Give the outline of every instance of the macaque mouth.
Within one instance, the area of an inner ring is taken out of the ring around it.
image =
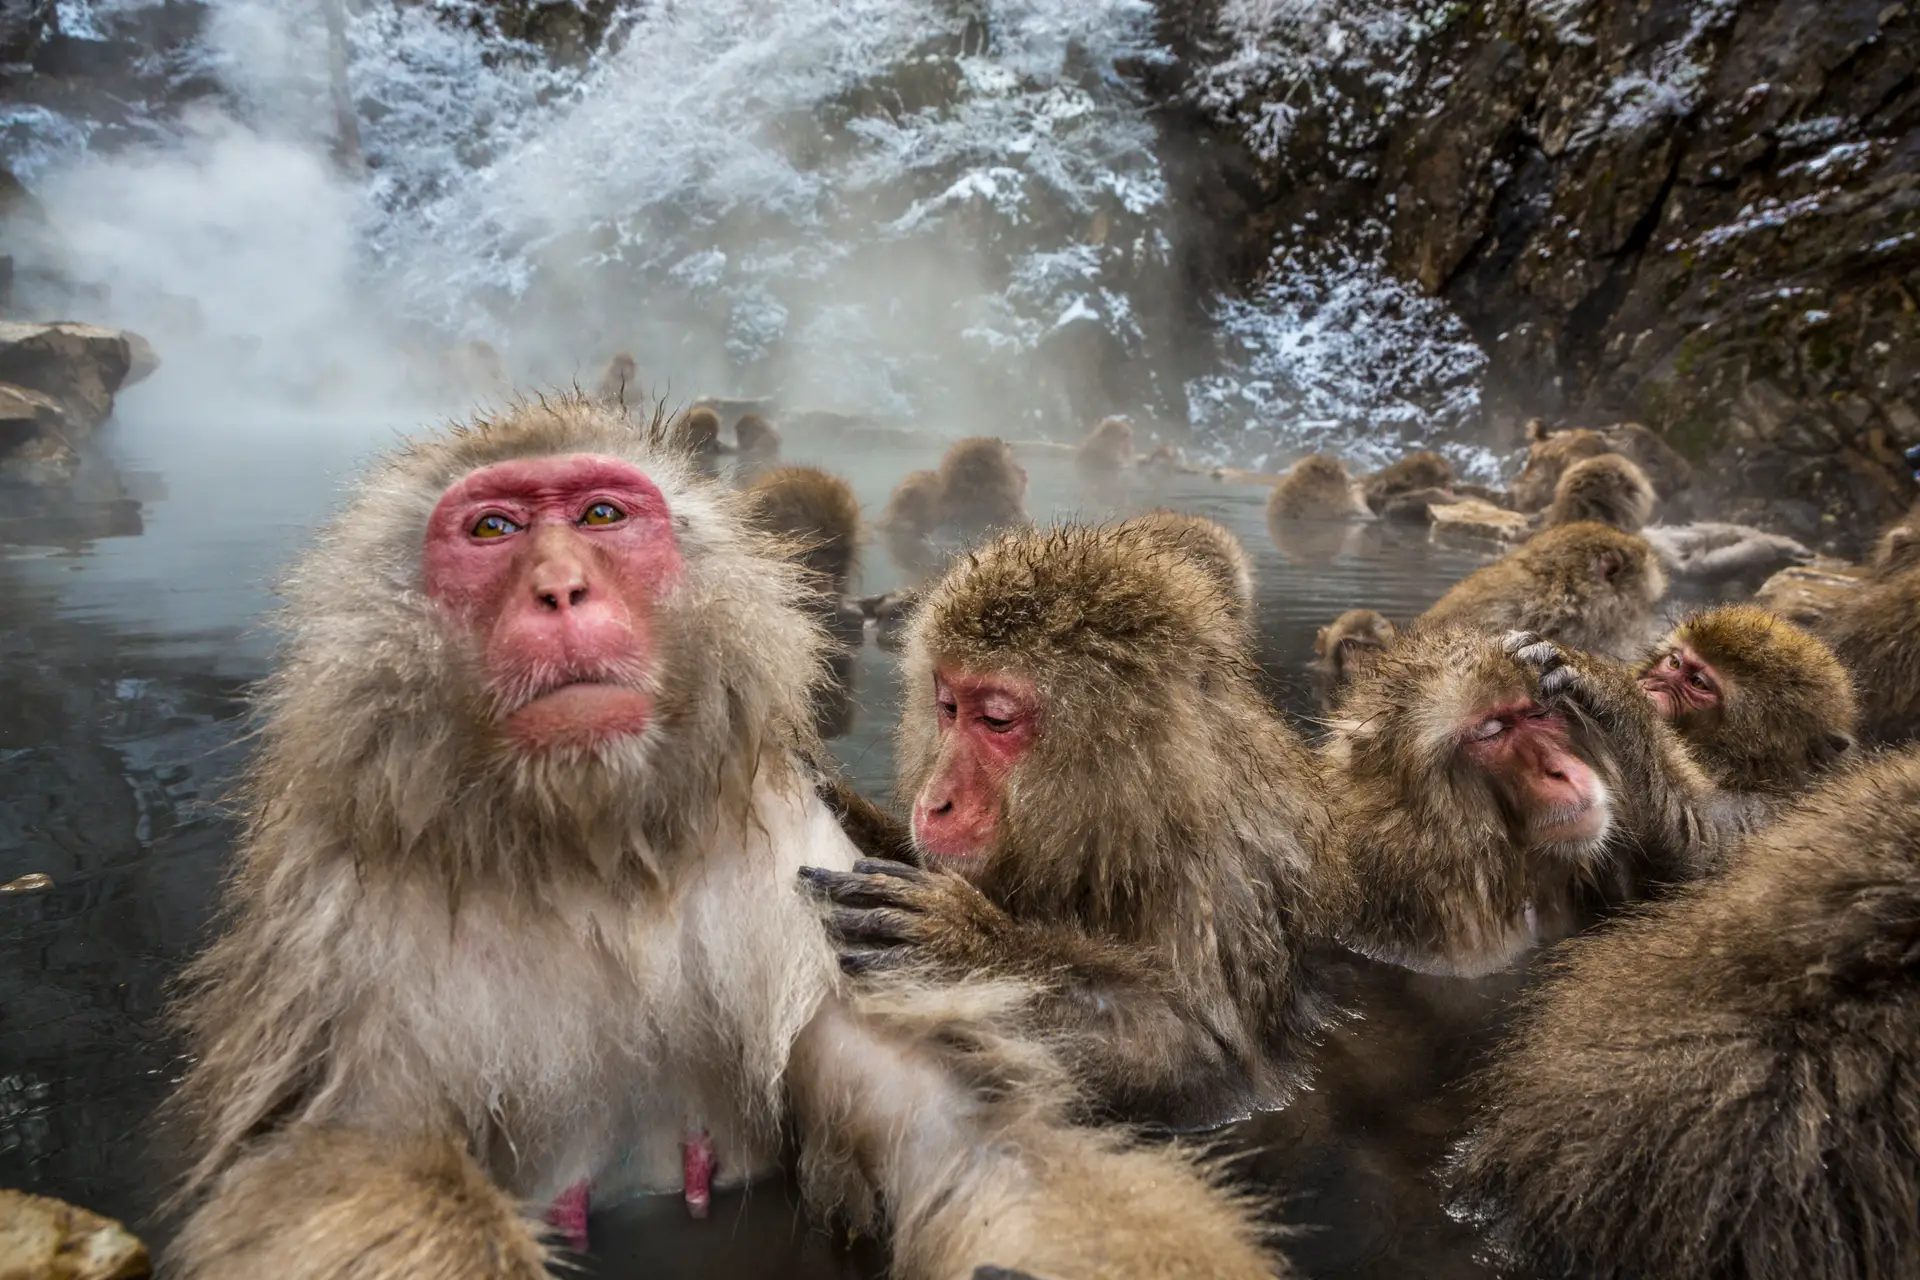
[[[581,678],[553,682],[523,701],[503,718],[506,731],[522,745],[537,748],[565,746],[589,747],[644,732],[652,720],[653,704],[650,694],[631,684],[601,679]]]
[[[1529,828],[1532,839],[1541,844],[1587,844],[1605,837],[1610,824],[1609,808],[1604,799],[1595,799],[1559,805],[1535,814]]]

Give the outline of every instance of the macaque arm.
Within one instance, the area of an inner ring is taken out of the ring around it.
[[[1646,856],[1653,874],[1672,880],[1692,879],[1723,863],[1729,846],[1737,841],[1746,816],[1739,810],[1717,803],[1716,791],[1673,734],[1661,721],[1625,666],[1594,655],[1565,650],[1528,632],[1509,633],[1504,646],[1517,660],[1537,670],[1541,700],[1568,706],[1600,736],[1618,769],[1625,824]]]
[[[817,793],[826,804],[844,832],[863,856],[919,866],[921,861],[913,847],[910,831],[906,824],[862,795],[842,779],[836,777],[821,781],[816,788]]]
[[[828,900],[827,924],[849,972],[904,968],[942,982],[978,976],[1013,979],[1033,988],[1035,1022],[1065,1046],[1080,1078],[1101,1103],[1127,1114],[1181,1126],[1191,1117],[1216,1117],[1250,1106],[1252,1085],[1246,1064],[1245,1034],[1237,1025],[1217,1026],[1170,979],[1174,963],[1153,947],[1133,947],[1095,938],[1066,923],[1041,924],[1014,919],[959,876],[862,860],[850,874],[810,869],[802,874]]]
[[[1190,1155],[1173,1145],[1131,1146],[1114,1131],[1066,1124],[1057,1072],[1042,1048],[996,1030],[1021,996],[1015,983],[966,983],[927,987],[890,984],[855,998],[829,997],[796,1042],[786,1078],[801,1136],[803,1177],[812,1199],[860,1211],[873,1191],[887,1207],[893,1233],[893,1274],[904,1280],[969,1280],[978,1268],[1002,1268],[1052,1280],[1263,1280],[1283,1274],[1249,1205],[1216,1186]]]
[[[186,1221],[168,1254],[166,1273],[172,1280],[335,1280],[348,1276],[363,1280],[545,1280],[548,1256],[537,1229],[456,1140],[426,1135],[399,1137],[331,1126],[297,1125],[261,1140],[214,1180],[209,1193]]]

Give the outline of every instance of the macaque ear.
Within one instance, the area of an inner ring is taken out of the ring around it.
[[[1610,582],[1619,576],[1625,566],[1625,558],[1620,552],[1611,549],[1600,552],[1595,556],[1593,566],[1595,576],[1601,580]]]
[[[1829,763],[1845,756],[1856,749],[1856,740],[1849,734],[1837,731],[1829,731],[1817,746],[1816,755],[1822,763]]]

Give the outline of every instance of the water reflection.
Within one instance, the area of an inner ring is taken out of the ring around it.
[[[0,896],[0,1183],[77,1200],[165,1238],[150,1216],[161,1195],[167,1154],[148,1123],[177,1066],[159,1020],[165,983],[200,942],[235,828],[221,802],[245,752],[242,691],[265,670],[273,635],[262,623],[275,573],[339,496],[341,479],[391,432],[385,424],[318,422],[276,437],[238,423],[186,433],[123,430],[117,447],[123,471],[166,476],[142,495],[140,537],[0,550],[0,883],[31,873],[52,877],[51,891]],[[1365,1017],[1336,1034],[1325,1049],[1316,1088],[1287,1111],[1240,1125],[1226,1140],[1246,1155],[1243,1174],[1271,1192],[1277,1220],[1300,1227],[1289,1248],[1306,1275],[1359,1277],[1482,1275],[1471,1234],[1446,1219],[1428,1172],[1462,1114],[1450,1086],[1496,1027],[1504,987],[1413,976],[1346,956],[1328,959]],[[1239,533],[1260,564],[1259,657],[1274,699],[1302,718],[1311,711],[1305,668],[1316,626],[1361,604],[1409,618],[1480,561],[1474,553],[1428,546],[1422,531],[1376,525],[1342,531],[1341,545],[1312,561],[1282,557],[1267,540],[1261,490],[1217,485],[1204,477],[1135,475],[1119,491],[1087,492],[1066,459],[1030,461],[1036,517],[1106,519],[1164,504],[1209,515]],[[595,1275],[833,1277],[879,1274],[879,1259],[800,1217],[792,1187],[777,1183],[715,1198],[711,1220],[694,1225],[672,1197],[597,1214]],[[899,695],[896,660],[870,643],[851,655],[848,703],[834,708],[835,752],[866,793],[884,799],[892,787],[891,729]],[[846,472],[871,519],[900,475],[938,455],[898,443],[841,450],[788,433],[787,457]],[[869,546],[859,591],[874,594],[902,585],[881,547]]]

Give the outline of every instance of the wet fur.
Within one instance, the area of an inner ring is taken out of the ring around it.
[[[759,527],[801,546],[800,561],[823,585],[826,591],[836,598],[846,595],[857,565],[861,535],[860,506],[849,483],[818,468],[791,466],[779,468],[760,477],[746,491],[753,519]]]
[[[1584,1277],[1694,1276],[1728,1280],[1833,1280],[1920,1275],[1920,1152],[1920,970],[1920,756],[1910,750],[1835,779],[1735,857],[1727,875],[1568,947],[1553,979],[1528,999],[1504,1052],[1483,1079],[1484,1119],[1460,1152],[1455,1178],[1463,1200],[1521,1260],[1554,1274]]]
[[[1267,514],[1268,523],[1303,519],[1336,520],[1367,514],[1366,503],[1355,496],[1352,481],[1343,463],[1329,454],[1315,454],[1301,459],[1292,465],[1268,497]]]
[[[1314,661],[1309,665],[1316,703],[1323,713],[1332,713],[1345,688],[1358,673],[1367,669],[1396,638],[1397,632],[1391,621],[1375,610],[1353,609],[1344,612],[1329,625],[1318,629],[1314,644]]]
[[[989,531],[1016,526],[1027,522],[1024,500],[1026,481],[1005,441],[992,437],[972,437],[957,442],[944,455],[939,466],[939,526],[968,538]]]
[[[1607,453],[1575,462],[1565,470],[1555,488],[1554,498],[1542,521],[1546,528],[1590,520],[1636,535],[1650,520],[1657,498],[1653,485],[1639,465],[1619,454]]]
[[[1454,472],[1451,464],[1443,455],[1422,449],[1362,478],[1362,491],[1368,505],[1376,514],[1382,513],[1392,499],[1425,490],[1451,491],[1454,483]]]
[[[1920,737],[1920,556],[1914,549],[1920,542],[1904,524],[1885,534],[1876,553],[1875,568],[1859,586],[1839,595],[1815,630],[1852,674],[1859,697],[1861,737],[1868,742],[1899,745]]]
[[[1188,556],[1221,587],[1250,620],[1256,597],[1256,576],[1253,561],[1237,537],[1222,525],[1200,516],[1158,508],[1127,521],[1127,526],[1145,531]]]

